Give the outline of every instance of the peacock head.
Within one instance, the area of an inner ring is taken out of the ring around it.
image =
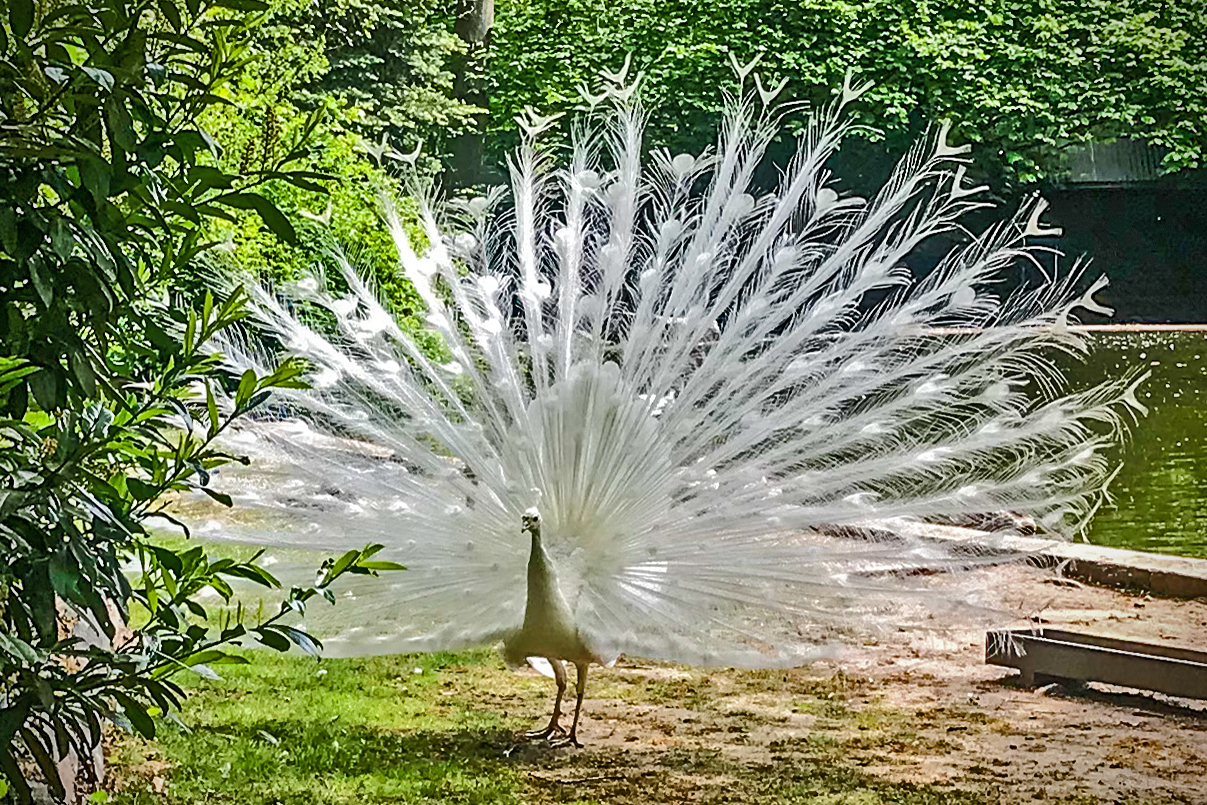
[[[525,511],[522,517],[522,532],[533,533],[539,533],[541,522],[541,516],[539,510],[533,506]]]

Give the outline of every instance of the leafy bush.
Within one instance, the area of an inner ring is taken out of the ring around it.
[[[319,178],[312,187],[281,181],[266,183],[260,192],[296,223],[296,239],[287,242],[264,228],[256,216],[246,213],[231,220],[210,221],[208,230],[224,262],[270,283],[294,279],[318,266],[327,270],[334,283],[341,281],[331,263],[331,251],[340,249],[371,273],[405,327],[418,328],[422,306],[417,295],[396,269],[397,255],[393,242],[379,215],[380,196],[397,194],[396,181],[366,157],[360,137],[339,122],[348,113],[333,104],[308,116],[284,100],[270,103],[255,93],[233,97],[235,105],[212,109],[204,118],[222,149],[218,165],[230,172],[259,169],[261,155],[272,150],[272,138],[295,138],[314,116],[320,121],[309,135],[310,150],[302,164]],[[205,277],[199,274],[193,280],[199,290],[204,284]],[[239,156],[254,153],[254,160]]]
[[[454,139],[472,127],[474,114],[480,111],[456,99],[454,63],[465,47],[453,31],[452,4],[425,0],[409,0],[403,4],[369,0],[323,0],[313,3],[285,0],[275,18],[276,28],[292,38],[301,37],[321,41],[328,68],[303,81],[294,81],[293,99],[305,108],[334,99],[358,110],[351,127],[373,142],[385,135],[397,148],[408,151],[422,142],[430,170],[439,167],[434,159],[446,159]]]
[[[855,110],[865,137],[887,140],[885,150],[899,154],[927,122],[952,118],[955,133],[975,146],[977,161],[1007,181],[1029,183],[1060,176],[1064,146],[1092,139],[1143,137],[1166,149],[1165,166],[1169,171],[1202,166],[1207,143],[1207,76],[1200,67],[1207,58],[1207,5],[1165,0],[941,0],[919,3],[908,0],[721,0],[706,4],[677,0],[501,0],[492,41],[491,100],[495,156],[506,154],[515,140],[514,115],[526,105],[552,112],[579,104],[577,86],[584,82],[593,89],[601,64],[615,70],[629,51],[645,76],[645,97],[653,115],[649,134],[654,143],[695,152],[712,143],[720,102],[716,88],[733,85],[729,54],[743,63],[761,53],[760,71],[772,79],[787,78],[785,95],[816,102],[827,99],[849,67],[877,83]]]
[[[345,573],[371,573],[397,566],[373,561],[373,545],[326,565],[315,587],[290,591],[279,612],[261,620],[228,619],[212,633],[194,596],[207,586],[229,601],[232,576],[274,588],[277,580],[252,562],[210,561],[198,547],[176,553],[149,543],[144,522],[166,516],[164,494],[194,488],[229,502],[207,487],[210,471],[233,458],[216,449],[215,440],[233,421],[262,403],[274,387],[296,384],[302,367],[288,363],[263,378],[249,373],[228,384],[206,342],[242,317],[241,299],[190,295],[209,222],[249,210],[280,239],[296,242],[295,228],[262,190],[273,183],[310,189],[321,175],[299,166],[317,124],[308,123],[289,135],[268,160],[245,171],[223,171],[213,139],[199,123],[225,83],[246,65],[250,12],[266,9],[258,0],[89,0],[75,3],[10,0],[0,35],[0,462],[0,772],[23,802],[31,793],[18,757],[27,752],[58,797],[64,792],[54,762],[71,747],[83,753],[99,740],[102,718],[153,735],[154,715],[177,706],[183,691],[169,679],[177,670],[230,660],[219,646],[246,637],[277,649],[318,647],[310,637],[283,622]],[[71,635],[61,619],[62,607],[88,620],[112,640],[132,601],[144,607],[148,621],[112,650],[86,645]],[[131,559],[139,577],[132,584],[122,569]]]
[[[256,30],[248,46],[254,57],[233,81],[219,91],[225,103],[208,107],[203,120],[219,147],[219,165],[230,174],[262,169],[292,137],[307,128],[310,148],[298,163],[317,176],[313,183],[268,182],[261,192],[292,219],[304,221],[295,243],[275,238],[247,214],[232,222],[214,221],[211,231],[235,266],[271,281],[291,279],[317,265],[329,267],[329,251],[337,246],[370,271],[406,327],[418,329],[420,304],[409,284],[397,276],[394,246],[377,213],[380,195],[397,193],[397,182],[386,168],[398,165],[398,151],[423,146],[416,167],[421,174],[437,174],[452,140],[470,125],[474,108],[453,99],[451,61],[462,46],[451,30],[452,18],[434,3],[418,0],[401,7],[365,0],[276,0],[266,23]]]

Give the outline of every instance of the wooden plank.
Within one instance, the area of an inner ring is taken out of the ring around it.
[[[1054,629],[1042,629],[1042,639],[1053,640],[1133,653],[1153,655],[1166,658],[1186,660],[1192,663],[1207,664],[1207,652],[1163,644],[1148,643]],[[1024,631],[1023,634],[1031,634]]]
[[[1030,631],[1016,630],[1005,632],[989,632],[986,637],[986,663],[1020,669],[1024,684],[1039,684],[1049,680],[1093,681],[1160,692],[1179,697],[1207,699],[1207,653],[1186,649],[1055,630]]]

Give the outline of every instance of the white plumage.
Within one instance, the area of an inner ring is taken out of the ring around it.
[[[581,697],[587,663],[608,663],[621,652],[688,663],[775,667],[802,664],[871,625],[894,625],[941,605],[961,605],[976,588],[916,571],[955,570],[1000,558],[992,539],[953,545],[888,533],[903,520],[948,520],[1005,511],[1025,513],[1050,535],[1076,535],[1102,500],[1113,468],[1103,452],[1118,440],[1125,409],[1140,411],[1133,377],[1067,396],[1053,354],[1083,349],[1069,323],[1076,307],[1103,310],[1089,295],[1074,292],[1079,269],[1062,278],[1045,276],[1027,238],[1042,234],[1040,200],[955,249],[924,277],[914,277],[903,261],[923,240],[954,231],[984,189],[964,187],[965,149],[948,145],[945,128],[910,151],[874,199],[844,198],[824,167],[847,131],[842,110],[861,92],[848,82],[832,107],[813,117],[773,191],[754,190],[755,170],[787,110],[744,94],[731,100],[716,150],[699,155],[642,154],[643,115],[630,86],[614,85],[577,123],[568,165],[557,170],[539,138],[552,121],[529,116],[511,171],[513,205],[497,213],[499,194],[437,211],[420,195],[423,242],[415,243],[395,210],[385,211],[403,271],[426,305],[427,335],[404,332],[354,269],[340,258],[347,295],[329,296],[323,277],[303,279],[280,293],[253,287],[258,322],[287,352],[310,360],[312,388],[278,396],[279,420],[246,423],[241,445],[267,459],[244,475],[246,495],[305,524],[282,529],[265,525],[243,538],[331,550],[377,542],[409,571],[367,581],[341,600],[325,629],[328,650],[345,654],[447,649],[503,640],[509,663],[544,657],[564,690],[563,659],[579,666]],[[263,366],[255,350],[225,345],[232,366]],[[1002,297],[1002,272],[1020,265],[1030,282]]]

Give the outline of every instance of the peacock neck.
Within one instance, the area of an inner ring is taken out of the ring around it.
[[[542,544],[539,528],[531,528],[531,540],[530,555],[528,563],[528,593],[530,601],[534,590],[543,586],[547,586],[548,579],[550,574],[549,559]]]
[[[541,612],[546,612],[558,608],[559,600],[555,571],[549,557],[542,544],[539,528],[533,528],[531,532],[531,546],[527,574],[527,595],[526,620]]]

